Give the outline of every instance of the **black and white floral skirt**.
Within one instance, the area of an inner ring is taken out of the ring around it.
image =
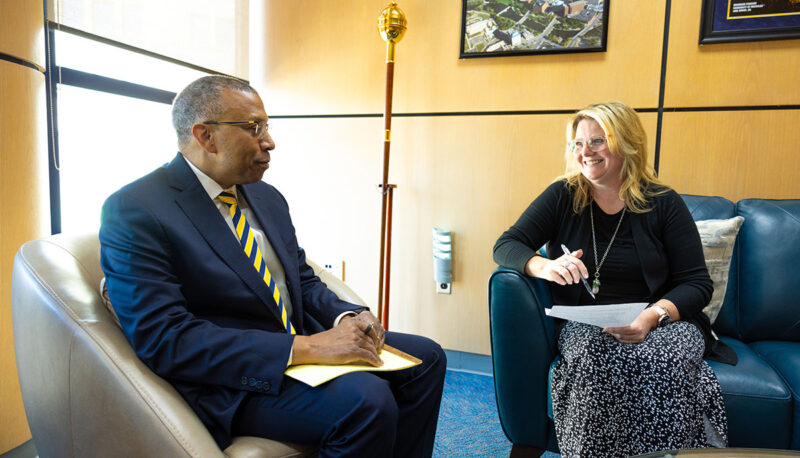
[[[622,457],[669,449],[724,447],[727,443],[727,422],[721,390],[716,377],[709,365],[703,360],[704,342],[701,332],[692,324],[680,321],[651,331],[643,343],[637,344],[622,344],[598,327],[570,321],[566,323],[557,340],[561,357],[553,373],[552,388],[553,415],[559,447],[563,457]]]

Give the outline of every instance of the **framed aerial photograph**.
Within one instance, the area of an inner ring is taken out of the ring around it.
[[[701,16],[700,44],[707,44],[729,42],[775,40],[800,38],[800,0],[703,0]]]
[[[508,56],[513,55],[591,52],[606,52],[609,0],[462,0],[462,17],[460,58]]]

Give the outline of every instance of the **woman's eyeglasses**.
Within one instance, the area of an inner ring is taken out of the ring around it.
[[[575,151],[581,149],[586,145],[591,151],[596,152],[600,151],[607,143],[606,137],[602,136],[596,136],[588,140],[580,139],[575,139],[569,143],[570,150],[574,152]]]

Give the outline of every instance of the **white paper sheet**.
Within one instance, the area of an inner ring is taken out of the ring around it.
[[[549,316],[584,323],[601,327],[609,327],[624,326],[630,324],[641,312],[649,304],[642,302],[640,303],[627,303],[591,306],[569,306],[555,305],[550,309],[545,309],[545,313]]]

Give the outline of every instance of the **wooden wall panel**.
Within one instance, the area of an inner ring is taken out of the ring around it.
[[[392,181],[399,185],[396,195],[391,328],[432,336],[448,349],[489,354],[485,283],[492,268],[491,249],[496,237],[515,220],[532,198],[562,171],[561,150],[564,115],[504,116],[427,116],[394,118]],[[394,113],[413,113],[577,109],[589,103],[617,98],[637,108],[656,108],[658,102],[666,2],[614,0],[610,8],[608,53],[458,59],[461,1],[402,0],[399,4],[409,17],[409,30],[398,46],[394,99]],[[268,1],[263,12],[264,53],[255,85],[263,92],[268,112],[274,115],[380,113],[383,108],[385,46],[376,33],[376,17],[387,1],[333,2],[321,0]],[[291,128],[278,141],[288,147],[286,175],[280,175],[307,245],[334,258],[347,257],[349,282],[371,303],[376,302],[378,197],[372,190],[380,174],[381,118],[321,119],[278,120]],[[728,197],[798,197],[797,163],[785,145],[797,144],[795,111],[772,110],[719,112],[711,110],[697,113],[668,112],[664,116],[660,169],[662,178],[681,192],[719,194]],[[731,106],[800,104],[800,92],[791,89],[800,76],[800,40],[697,46],[701,0],[672,1],[664,106]],[[452,296],[436,295],[433,288],[430,231],[434,224],[454,231],[455,280]],[[657,114],[646,113],[642,116],[654,147]],[[313,220],[314,206],[322,207],[323,222]]]
[[[13,134],[0,135],[0,195],[14,197],[4,199],[0,205],[0,318],[0,383],[0,453],[16,447],[30,438],[18,382],[13,340],[10,285],[14,255],[21,244],[29,240],[49,234],[49,203],[45,123],[45,79],[43,74],[30,68],[0,60],[0,91],[3,95],[3,103],[0,112],[0,132]]]
[[[300,245],[305,248],[308,257],[318,263],[346,261],[346,281],[368,304],[376,304],[380,213],[380,194],[375,186],[381,181],[382,167],[382,120],[378,118],[354,118],[348,119],[283,119],[271,120],[271,131],[277,147],[273,152],[270,166],[263,179],[276,186],[287,198]]]
[[[698,46],[701,0],[672,1],[666,86],[664,103],[666,107],[780,105],[800,104],[800,93],[797,89],[797,82],[800,78],[800,40],[771,41],[717,44]]]
[[[516,220],[527,206],[563,169],[564,128],[568,115],[513,116],[403,117],[394,120],[390,181],[399,186],[395,191],[390,329],[433,337],[445,348],[484,354],[490,353],[486,288],[489,273],[496,267],[492,259],[492,246],[501,233]],[[314,261],[345,259],[347,282],[371,305],[376,304],[380,197],[375,187],[381,176],[381,118],[347,118],[343,119],[275,119],[275,139],[278,145],[265,180],[277,186],[287,197],[301,244]],[[436,226],[454,232],[454,279],[452,295],[436,295],[432,269],[431,227]],[[641,115],[650,139],[650,148],[654,145],[656,114],[649,113]]]
[[[599,100],[620,99],[636,107],[657,107],[664,14],[664,3],[633,0],[615,0],[610,8],[608,52],[595,53],[459,59],[461,1],[406,0],[399,3],[409,19],[408,31],[397,47],[394,112],[429,112],[552,109],[573,109]],[[269,1],[265,10],[266,34],[264,98],[275,114],[378,113],[383,111],[385,71],[385,46],[377,32],[375,20],[387,1],[334,2],[315,0],[296,0],[291,2]]]
[[[20,0],[1,0],[0,5],[0,52],[8,54],[36,65],[43,71],[45,66],[44,41],[44,20],[43,5],[42,1]]]
[[[662,178],[682,193],[722,196],[734,201],[744,198],[800,198],[800,159],[795,145],[800,144],[800,110],[773,110],[769,111],[734,111],[703,113],[666,113],[664,117],[662,153],[660,171]]]

